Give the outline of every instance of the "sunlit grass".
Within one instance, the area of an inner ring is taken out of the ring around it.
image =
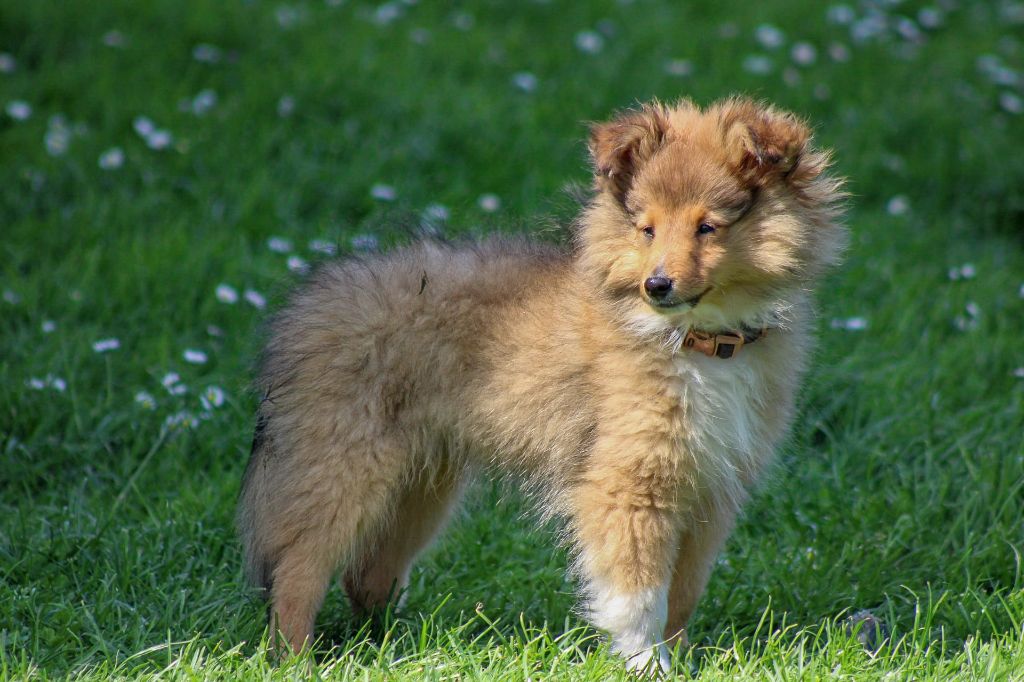
[[[791,441],[725,550],[691,630],[695,648],[677,653],[676,670],[709,679],[1024,679],[1024,243],[1024,104],[1024,10],[1014,2],[689,3],[661,2],[386,3],[338,2],[13,2],[0,9],[0,580],[0,678],[306,679],[311,665],[332,679],[611,679],[625,677],[621,664],[575,613],[573,590],[550,530],[537,531],[514,492],[485,483],[450,533],[414,573],[407,608],[372,625],[354,618],[335,589],[317,623],[323,639],[313,660],[267,661],[263,610],[244,585],[232,517],[252,430],[253,397],[246,391],[262,320],[307,268],[335,254],[384,248],[423,232],[453,236],[524,230],[555,240],[575,209],[565,189],[588,182],[584,123],[651,97],[691,96],[701,103],[742,91],[806,115],[850,182],[851,247],[846,264],[821,287],[820,346]],[[866,609],[885,622],[890,634],[877,651],[865,649],[847,619]]]

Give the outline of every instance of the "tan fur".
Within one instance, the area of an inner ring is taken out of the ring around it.
[[[315,617],[332,576],[340,570],[353,603],[367,609],[395,597],[406,584],[411,563],[445,523],[468,471],[496,468],[518,475],[548,515],[563,518],[590,616],[634,666],[666,660],[657,640],[686,641],[685,627],[750,486],[756,481],[791,421],[794,395],[811,346],[809,287],[842,250],[843,231],[837,224],[840,182],[825,175],[829,157],[809,146],[810,130],[794,116],[747,100],[733,98],[703,110],[688,102],[649,105],[592,128],[596,194],[578,221],[575,246],[570,252],[524,240],[490,239],[470,246],[422,242],[384,255],[332,262],[319,270],[274,320],[258,384],[264,398],[238,511],[250,578],[270,593],[272,624],[295,650],[309,643]],[[772,326],[770,334],[727,361],[679,348],[686,329],[720,330]],[[672,279],[674,309],[655,308],[643,286],[655,273]],[[713,224],[713,234],[697,234],[701,223]]]

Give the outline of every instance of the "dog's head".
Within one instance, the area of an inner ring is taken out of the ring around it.
[[[670,107],[655,103],[592,127],[590,142],[597,196],[585,214],[579,233],[582,262],[587,270],[598,275],[600,287],[622,305],[653,312],[671,324],[692,325],[701,319],[736,324],[757,316],[771,300],[786,291],[805,287],[828,265],[836,261],[844,243],[844,231],[836,222],[843,193],[840,181],[825,174],[829,155],[810,146],[811,130],[794,115],[744,99],[728,99],[703,110],[685,101]]]

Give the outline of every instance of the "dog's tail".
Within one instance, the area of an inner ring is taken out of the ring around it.
[[[267,416],[260,411],[257,416],[250,457],[243,478],[237,510],[237,524],[243,545],[246,576],[250,584],[258,590],[263,599],[269,598],[273,582],[273,562],[266,540],[266,530],[268,507],[270,503],[268,467],[271,447],[267,432]]]

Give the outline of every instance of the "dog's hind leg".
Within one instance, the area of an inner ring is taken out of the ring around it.
[[[394,512],[386,526],[382,527],[373,541],[367,543],[362,556],[352,563],[344,578],[344,588],[354,608],[363,611],[385,606],[388,602],[399,603],[407,586],[412,565],[419,553],[425,549],[442,529],[457,503],[461,490],[462,468],[445,461],[440,467],[423,473],[411,483],[396,503]]]
[[[315,619],[325,596],[335,567],[330,559],[333,552],[319,545],[316,539],[305,537],[287,548],[273,570],[269,624],[271,629],[272,647],[284,654],[283,644],[296,653],[312,643]]]
[[[390,509],[402,489],[410,462],[405,450],[382,441],[364,442],[357,445],[347,443],[344,450],[325,450],[319,456],[306,458],[299,453],[293,454],[271,503],[277,506],[266,513],[272,560],[270,588],[270,626],[276,648],[279,634],[294,652],[311,644],[315,620],[334,573],[358,557],[362,546],[386,521]]]

